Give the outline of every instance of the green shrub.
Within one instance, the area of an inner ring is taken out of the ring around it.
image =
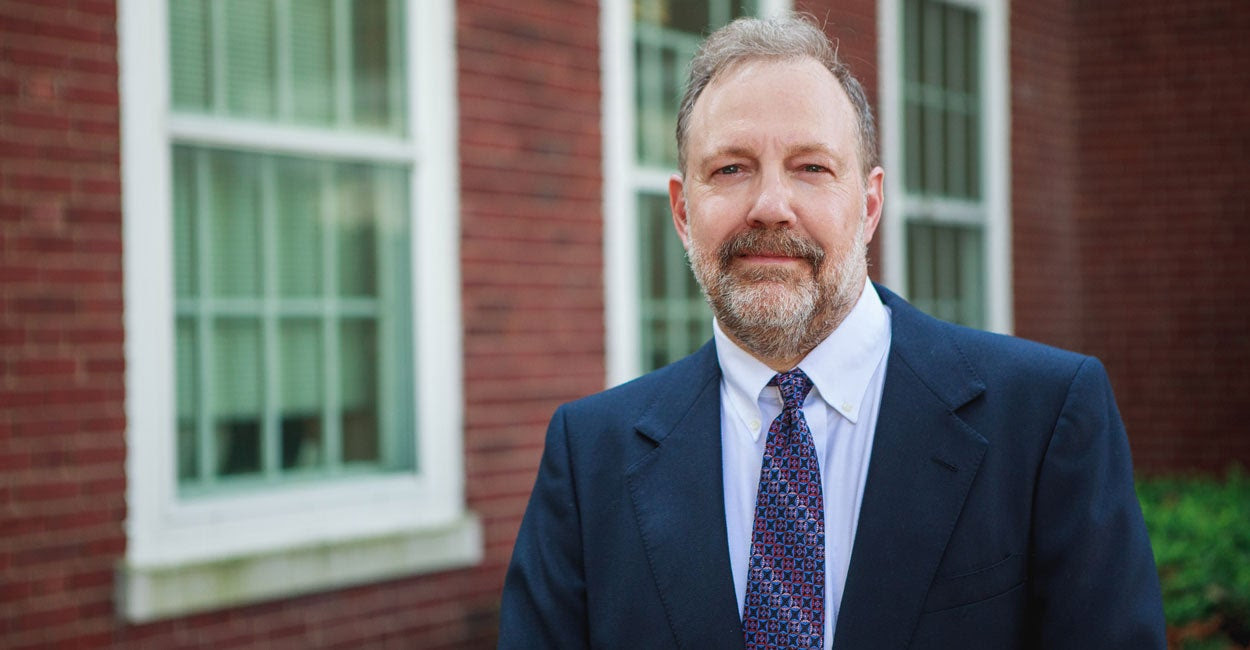
[[[1162,586],[1165,614],[1171,638],[1179,641],[1190,638],[1181,648],[1208,648],[1227,647],[1232,642],[1244,645],[1250,642],[1250,479],[1241,468],[1232,468],[1223,479],[1209,476],[1151,477],[1140,479],[1136,486],[1153,548]]]

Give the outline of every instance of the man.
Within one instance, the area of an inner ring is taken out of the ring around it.
[[[1155,565],[1135,497],[1126,438],[1105,373],[1097,360],[1012,338],[965,329],[929,318],[867,279],[866,249],[882,214],[884,172],[877,164],[872,117],[863,93],[817,26],[793,16],[772,21],[740,20],[712,35],[695,58],[678,122],[680,173],[669,181],[674,225],[716,317],[714,338],[697,353],[630,383],[560,407],[550,425],[538,479],[517,540],[503,595],[499,646],[509,648],[995,648],[1163,648],[1162,612]]]

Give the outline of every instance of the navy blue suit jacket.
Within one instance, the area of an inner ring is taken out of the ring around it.
[[[962,328],[930,318],[878,286],[891,315],[892,341],[858,528],[834,641],[837,648],[1164,648],[1163,616],[1156,569],[1133,486],[1128,444],[1105,371],[1097,360],[1018,339]],[[721,465],[719,367],[711,342],[686,359],[621,386],[560,407],[552,419],[536,484],[519,533],[502,596],[500,648],[742,648],[743,639],[728,555]]]

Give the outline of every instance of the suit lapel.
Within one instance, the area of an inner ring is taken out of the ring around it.
[[[886,305],[891,308],[892,339],[879,415],[857,531],[834,640],[838,647],[905,648],[919,617],[924,600],[988,443],[957,416],[955,411],[984,391],[984,386],[954,346],[935,329],[943,326],[923,315],[892,294],[879,288]]]
[[[649,564],[679,647],[742,648],[743,639],[729,563],[721,465],[719,371],[713,347],[710,343],[689,360],[693,363],[674,374],[674,381],[658,395],[638,424],[638,432],[657,444],[650,453],[626,471],[630,494]]]

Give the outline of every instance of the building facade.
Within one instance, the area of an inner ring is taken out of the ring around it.
[[[932,314],[1097,355],[1109,370],[1140,472],[1210,471],[1250,459],[1244,397],[1250,386],[1250,101],[1250,7],[1237,0],[1106,2],[975,0],[589,0],[576,2],[481,0],[0,0],[0,647],[23,648],[493,647],[500,588],[554,407],[678,358],[708,337],[708,316],[671,233],[664,191],[676,157],[671,132],[686,62],[705,30],[739,16],[802,9],[823,22],[877,106],[887,176],[887,214],[871,251],[872,274]]]

